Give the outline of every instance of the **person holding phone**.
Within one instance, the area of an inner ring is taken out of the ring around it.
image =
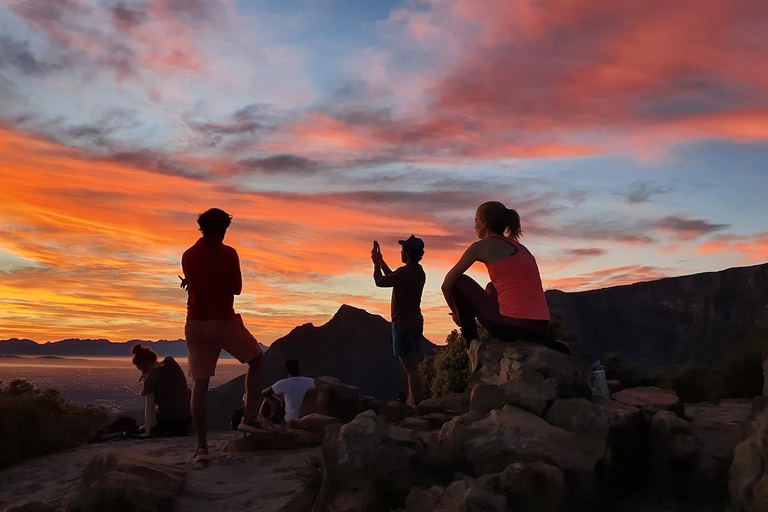
[[[393,287],[391,304],[393,351],[407,375],[408,389],[408,405],[415,406],[420,402],[422,389],[418,371],[418,359],[424,324],[420,306],[422,294],[426,279],[426,275],[420,263],[424,254],[424,242],[412,234],[408,239],[399,241],[401,248],[401,260],[404,265],[393,271],[389,267],[384,260],[378,242],[374,241],[371,255],[374,266],[373,276],[377,287]]]

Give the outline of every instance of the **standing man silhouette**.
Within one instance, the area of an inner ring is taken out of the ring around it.
[[[263,384],[263,361],[262,350],[253,335],[246,329],[240,316],[234,312],[234,297],[242,292],[242,279],[238,254],[235,249],[223,243],[227,228],[231,225],[232,216],[220,209],[212,208],[198,215],[197,223],[203,236],[182,255],[183,276],[180,286],[188,291],[188,304],[185,334],[187,343],[189,372],[193,380],[191,407],[194,425],[197,437],[197,448],[193,458],[195,462],[207,460],[209,455],[206,435],[207,429],[207,395],[210,378],[214,375],[217,362],[222,348],[243,363],[249,363],[245,381],[246,399],[244,414],[238,430],[253,431],[258,424],[257,418]]]
[[[377,287],[392,287],[391,309],[393,349],[407,375],[408,387],[408,405],[415,406],[420,402],[422,389],[418,369],[418,359],[423,331],[423,318],[420,307],[422,294],[426,279],[426,275],[420,263],[424,253],[424,242],[412,234],[408,239],[398,241],[401,246],[401,260],[405,265],[393,271],[386,264],[380,251],[378,242],[374,242],[374,248],[371,255],[374,266],[374,280]]]

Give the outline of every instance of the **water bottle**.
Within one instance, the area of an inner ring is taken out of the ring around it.
[[[611,397],[608,389],[604,366],[603,366],[599,360],[593,363],[592,368],[593,375],[592,376],[592,395],[594,399],[607,400]]]

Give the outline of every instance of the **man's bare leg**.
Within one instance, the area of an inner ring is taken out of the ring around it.
[[[209,385],[209,378],[198,378],[194,379],[192,388],[191,409],[195,431],[197,436],[197,445],[198,449],[207,449],[207,396]]]
[[[246,374],[245,381],[246,402],[244,408],[244,419],[251,421],[257,418],[261,403],[264,377],[263,360],[263,355],[260,354],[248,363],[248,370]]]
[[[421,401],[422,388],[419,374],[418,363],[414,354],[407,355],[398,357],[402,366],[406,373],[408,385],[408,405],[415,406]]]

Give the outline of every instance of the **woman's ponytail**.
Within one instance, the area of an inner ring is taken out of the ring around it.
[[[522,232],[519,214],[515,210],[506,208],[501,202],[493,201],[484,203],[478,208],[477,213],[481,220],[491,232],[497,235],[507,236],[507,231],[510,232],[508,236],[516,240],[521,236]]]
[[[516,240],[522,235],[522,231],[519,214],[513,209],[506,209],[506,227],[509,232],[510,237]]]

